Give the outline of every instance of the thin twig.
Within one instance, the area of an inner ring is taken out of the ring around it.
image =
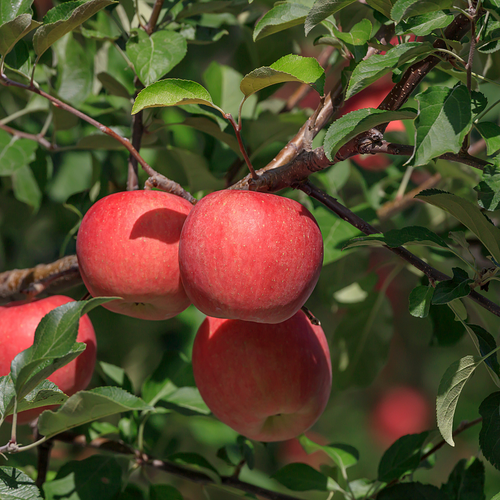
[[[4,124],[0,123],[0,129],[2,129],[10,134],[15,137],[23,138],[32,140],[37,142],[41,145],[47,149],[52,151],[58,148],[40,134],[32,134],[20,131],[12,128]]]

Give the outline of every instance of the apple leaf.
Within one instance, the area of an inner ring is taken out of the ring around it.
[[[0,131],[0,176],[10,175],[24,166],[29,165],[35,158],[35,152],[38,147],[38,142],[29,139],[18,138],[1,129]]]
[[[184,500],[183,495],[173,486],[166,484],[151,484],[149,488],[149,500]]]
[[[403,19],[436,11],[451,8],[453,4],[451,0],[396,0],[391,11],[391,18],[398,23]]]
[[[484,500],[485,471],[484,464],[476,457],[471,457],[469,460],[465,459],[460,459],[450,474],[447,482],[441,486],[441,491],[445,493],[447,497],[459,500]]]
[[[336,29],[333,26],[330,28],[335,37],[344,42],[349,46],[354,46],[354,47],[363,45],[370,39],[372,30],[372,24],[368,19],[364,19],[354,25],[349,32],[343,32]]]
[[[429,312],[429,317],[432,323],[433,329],[430,345],[447,346],[454,345],[462,338],[466,331],[461,322],[455,320],[455,313],[450,309],[450,303],[445,306],[439,306],[431,305]]]
[[[396,46],[387,51],[385,55],[375,55],[367,59],[360,62],[353,71],[350,79],[346,94],[346,100],[362,90],[392,70],[401,66],[413,60],[417,61],[424,58],[435,50],[429,42],[408,42]]]
[[[432,304],[439,305],[445,304],[459,298],[464,297],[470,294],[471,290],[470,284],[474,282],[463,269],[455,267],[453,269],[453,279],[442,281],[436,285],[432,300]]]
[[[403,483],[384,488],[377,496],[377,500],[449,500],[449,498],[434,485],[426,484],[422,484],[418,482],[406,482],[408,483]]]
[[[479,437],[479,442],[481,450],[484,456],[496,469],[500,470],[500,449],[498,436],[500,435],[500,392],[496,392],[489,395],[481,404],[479,408],[479,412],[483,419],[482,425]]]
[[[448,26],[453,21],[454,16],[443,11],[439,11],[416,16],[409,19],[396,25],[395,34],[400,36],[408,34],[413,34],[417,36],[425,36],[430,34],[435,30],[442,29]]]
[[[72,498],[76,500],[89,500],[93,499],[106,500],[111,500],[116,498],[122,487],[122,471],[121,466],[115,457],[107,455],[96,455],[80,460],[73,460],[66,463],[59,469],[55,478],[44,483],[43,487],[45,495],[45,500],[59,500]]]
[[[466,86],[461,84],[453,88],[432,86],[416,96],[419,106],[419,111],[415,123],[415,147],[413,155],[408,161],[414,167],[428,164],[433,159],[447,152],[456,153],[460,151],[465,137],[472,127],[472,119],[471,98]]]
[[[256,41],[278,32],[303,23],[310,10],[309,7],[299,3],[289,2],[284,2],[276,5],[265,14],[258,22],[255,27],[253,34],[253,40]]]
[[[75,342],[77,336],[80,317],[96,307],[115,298],[95,298],[88,301],[82,301],[70,302],[57,307],[42,318],[35,332],[34,344],[18,354],[11,363],[11,371],[12,379],[16,388],[17,397],[20,399],[30,392],[44,379],[59,368],[70,362],[85,349],[85,344]]]
[[[308,35],[312,29],[328,17],[339,11],[357,0],[316,0],[305,20],[305,34]]]
[[[495,123],[491,122],[480,122],[474,125],[478,131],[485,140],[487,148],[487,154],[492,155],[500,149],[500,126]]]
[[[268,67],[257,68],[245,76],[241,82],[240,89],[246,98],[258,91],[275,84],[286,82],[298,82],[310,84],[321,94],[323,94],[325,78],[324,70],[315,58],[311,57],[306,57],[290,54],[283,57]]]
[[[201,104],[212,107],[217,108],[213,102],[212,98],[206,89],[198,83],[189,80],[173,79],[165,79],[154,83],[141,91],[137,96],[132,109],[132,114],[135,114],[142,110],[147,108],[173,106],[188,104]]]
[[[100,82],[108,94],[130,99],[131,94],[127,88],[120,82],[110,74],[106,72],[101,72],[97,74],[97,78]]]
[[[16,199],[33,207],[35,213],[37,212],[40,206],[42,199],[42,194],[32,170],[29,166],[25,165],[15,171],[12,175],[12,184],[14,195]]]
[[[168,460],[171,462],[177,463],[203,473],[206,474],[213,479],[216,484],[220,484],[221,482],[219,473],[217,470],[206,458],[199,454],[190,452],[179,452],[168,456]]]
[[[33,20],[31,14],[21,14],[16,18],[1,25],[0,26],[0,54],[5,57],[13,48],[16,43],[28,33],[42,24],[42,23]]]
[[[381,124],[397,120],[415,119],[416,115],[416,111],[408,108],[396,111],[392,111],[369,108],[363,108],[351,112],[344,115],[331,124],[325,136],[323,145],[326,156],[333,162],[336,154],[342,146],[361,133],[369,130]]]
[[[419,318],[424,318],[428,316],[434,291],[434,287],[430,286],[421,285],[414,288],[411,292],[409,296],[409,311],[412,316]]]
[[[422,448],[430,432],[426,431],[418,434],[412,434],[403,436],[397,440],[386,450],[381,459],[378,468],[378,480],[387,483],[391,481],[396,480],[413,471],[419,466],[422,453]]]
[[[62,407],[55,411],[45,411],[39,416],[38,427],[41,434],[48,438],[77,426],[119,413],[134,410],[152,410],[153,408],[145,403],[143,400],[117,387],[108,387],[104,386],[93,389],[89,391],[82,391],[78,392],[69,398]]]
[[[90,0],[84,3],[78,2],[71,2],[68,4],[62,4],[49,11],[44,19],[45,24],[39,27],[35,33],[33,39],[33,44],[35,52],[38,58],[54,43],[68,33],[73,30],[95,14],[107,6],[117,2],[113,0]],[[63,12],[62,9],[68,9],[68,7],[72,8],[71,13]]]
[[[453,418],[460,395],[464,386],[479,365],[483,362],[484,358],[475,357],[468,355],[451,364],[444,374],[439,384],[436,409],[437,413],[437,425],[444,440],[451,446],[455,445],[453,438]]]
[[[434,189],[430,189],[421,192],[416,198],[443,209],[458,220],[478,237],[478,238],[488,250],[496,262],[500,262],[500,229],[495,226],[481,211],[478,206],[472,203],[467,200],[447,192]]]
[[[34,0],[10,0],[0,2],[0,26],[11,21],[24,14],[32,14],[31,6]]]
[[[0,466],[0,498],[3,500],[21,500],[25,499],[34,500],[42,500],[41,492],[30,477],[20,470],[12,467],[4,466]]]
[[[174,389],[170,394],[163,396],[161,400],[164,404],[161,406],[168,408],[185,415],[209,415],[211,411],[204,402],[197,388],[195,387],[185,387],[177,388],[173,385]]]
[[[299,442],[307,453],[310,454],[318,451],[322,451],[330,457],[335,464],[343,470],[348,468],[357,464],[359,460],[359,453],[357,449],[349,445],[341,444],[337,444],[321,445],[311,440],[303,433],[299,438]]]
[[[485,357],[485,362],[492,370],[496,375],[500,377],[500,366],[496,352],[497,347],[495,339],[490,333],[480,326],[471,324],[464,324],[468,332],[476,337],[478,346],[481,356]],[[488,354],[493,353],[492,356]]]
[[[478,203],[480,207],[490,211],[496,210],[500,204],[500,170],[498,166],[498,160],[496,165],[486,165],[483,170],[482,176],[482,180],[474,189],[478,194]]]
[[[184,58],[187,52],[187,41],[183,36],[176,32],[168,30],[156,31],[150,37],[143,29],[138,29],[133,32],[126,45],[126,52],[131,61],[140,80],[145,86],[149,86],[171,70],[174,67]]]
[[[325,475],[308,465],[301,463],[291,463],[278,470],[278,471],[270,476],[289,489],[295,491],[308,491],[312,490],[323,491],[334,491],[338,489],[338,484],[332,478]]]
[[[375,10],[379,12],[384,15],[387,19],[391,18],[390,14],[395,0],[367,0],[366,3]]]
[[[100,361],[98,365],[100,369],[100,373],[106,385],[119,387],[131,393],[134,392],[131,380],[130,379],[124,369],[120,367],[106,362]]]

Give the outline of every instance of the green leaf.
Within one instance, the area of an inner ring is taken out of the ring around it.
[[[22,14],[14,19],[4,24],[0,25],[0,54],[5,56],[13,49],[14,45],[28,33],[42,24],[42,23],[33,20],[31,14]]]
[[[323,94],[323,90],[325,78],[324,71],[315,58],[309,57],[305,57],[291,54],[283,57],[268,67],[257,68],[245,76],[241,82],[240,89],[247,98],[254,93],[272,85],[285,82],[298,82],[310,84],[317,89],[320,94]]]
[[[305,434],[302,434],[299,438],[299,442],[307,453],[310,454],[317,451],[321,451],[328,455],[338,467],[344,470],[357,464],[359,460],[359,453],[357,449],[349,445],[341,444],[337,444],[321,445],[307,438]]]
[[[403,19],[432,12],[438,11],[444,9],[448,9],[452,7],[452,0],[396,0],[391,12],[391,18],[398,23]]]
[[[487,148],[487,154],[492,155],[500,149],[500,127],[496,123],[490,122],[481,122],[474,125],[478,131],[485,140]]]
[[[498,437],[500,436],[500,392],[496,392],[489,395],[481,404],[479,408],[479,412],[483,419],[481,430],[479,436],[479,442],[481,450],[484,456],[496,469],[500,470],[500,442]]]
[[[174,487],[170,485],[166,484],[151,484],[149,490],[149,500],[183,500],[182,494]]]
[[[38,147],[38,142],[28,139],[14,137],[7,132],[0,129],[0,176],[10,175],[19,169],[30,164],[35,158],[35,152]]]
[[[414,167],[428,164],[431,160],[447,152],[458,153],[462,146],[464,138],[471,128],[472,124],[472,115],[470,94],[465,85],[459,85],[453,88],[432,86],[415,97],[419,104],[419,113],[415,122],[415,151],[409,161]]]
[[[377,496],[377,500],[448,500],[450,499],[435,486],[428,484],[423,484],[416,482],[410,482],[399,484],[383,489]]]
[[[23,472],[13,467],[2,466],[0,469],[0,498],[3,500],[42,500],[42,497],[38,488],[30,477]]]
[[[372,25],[368,19],[364,19],[353,26],[349,32],[343,32],[339,31],[333,27],[330,28],[333,33],[335,37],[344,42],[349,46],[360,46],[365,44],[371,37]]]
[[[344,115],[332,123],[325,136],[323,144],[326,156],[332,161],[341,147],[359,134],[369,130],[381,124],[396,120],[414,119],[416,115],[415,109],[404,109],[397,111],[392,111],[369,108],[363,108],[351,112]]]
[[[305,21],[305,34],[308,35],[312,29],[328,17],[334,14],[355,1],[356,0],[316,0]]]
[[[115,498],[117,494],[121,489],[122,477],[122,470],[120,465],[114,457],[102,455],[95,455],[85,459],[70,461],[62,466],[53,480],[45,482],[43,486],[46,500],[62,500],[66,499],[77,500],[111,500]]]
[[[444,374],[439,384],[437,400],[437,424],[443,438],[450,446],[454,446],[453,434],[453,418],[460,395],[464,386],[479,365],[483,362],[483,358],[475,357],[468,355],[451,364]]]
[[[176,32],[168,30],[157,31],[150,36],[142,29],[134,30],[132,35],[127,42],[126,48],[126,52],[129,58],[134,65],[136,73],[143,84],[147,87],[166,74],[184,58],[187,52],[187,41],[183,36]]]
[[[40,433],[48,438],[77,426],[119,413],[134,410],[149,410],[153,409],[141,399],[117,387],[99,387],[89,391],[81,391],[70,397],[62,407],[56,411],[46,411],[39,417],[38,426]]]
[[[79,355],[86,348],[84,343],[75,343],[78,331],[79,320],[81,316],[96,307],[110,300],[110,298],[96,298],[88,301],[70,302],[57,307],[42,318],[36,330],[33,345],[20,353],[14,358],[11,364],[11,371],[12,379],[15,385],[18,398],[22,397],[33,390],[41,381]]]
[[[375,55],[367,59],[360,62],[353,71],[350,79],[346,94],[346,100],[370,85],[386,74],[410,61],[423,59],[434,51],[433,46],[428,42],[410,42],[397,45],[389,50],[383,55]]]
[[[270,476],[289,489],[295,491],[308,491],[312,490],[325,491],[334,491],[337,486],[336,482],[331,478],[319,472],[310,466],[302,463],[292,463],[285,466],[272,475]]]
[[[455,315],[447,304],[447,306],[439,306],[431,305],[429,314],[433,327],[433,332],[430,344],[432,345],[447,346],[454,345],[462,338],[466,331],[462,324],[455,320]]]
[[[426,286],[422,285],[414,288],[409,296],[409,311],[412,316],[420,318],[425,318],[429,313],[430,308],[434,291],[434,288],[431,286]]]
[[[446,192],[433,189],[423,191],[415,197],[430,204],[438,207],[444,210],[453,216],[476,235],[497,262],[500,262],[500,229],[493,225],[489,219],[481,212],[478,206],[464,199]]]
[[[68,17],[43,25],[37,29],[33,38],[33,44],[35,52],[38,58],[53,44],[59,39],[80,25],[99,11],[107,6],[117,2],[110,0],[89,0],[75,8]],[[58,7],[63,7],[63,4]]]
[[[375,10],[379,12],[384,15],[387,19],[390,19],[390,14],[395,0],[367,0],[367,4]]]
[[[179,452],[168,456],[168,460],[172,462],[186,466],[192,469],[206,474],[213,479],[216,484],[220,484],[220,476],[217,470],[202,455],[196,453],[188,452]]]
[[[487,210],[492,211],[496,210],[500,203],[500,170],[498,166],[486,165],[483,170],[482,176],[482,180],[474,189],[478,194],[478,202],[479,206]]]
[[[116,386],[121,388],[128,392],[133,393],[133,388],[132,383],[130,379],[124,369],[115,365],[101,361],[100,360],[99,366],[106,385],[111,386]]]
[[[10,0],[0,2],[0,25],[3,25],[8,22],[11,21],[24,14],[32,14],[31,7],[33,0]]]
[[[132,110],[133,115],[146,108],[173,106],[187,104],[201,104],[213,107],[215,106],[210,95],[204,87],[193,81],[177,79],[165,79],[155,83],[142,90],[138,95],[134,103]]]
[[[447,482],[441,486],[441,491],[445,493],[447,497],[456,500],[484,500],[485,472],[483,463],[475,456],[468,460],[464,459],[459,461],[450,474]]]
[[[443,11],[439,11],[416,16],[411,18],[406,21],[396,25],[395,34],[400,36],[408,34],[413,34],[417,36],[425,36],[430,34],[435,30],[442,29],[448,26],[453,21],[454,16]]]
[[[497,347],[495,339],[490,333],[480,326],[471,324],[467,324],[466,328],[476,336],[478,342],[480,354],[484,357],[488,355],[490,352],[495,351]],[[485,359],[485,363],[494,371],[494,373],[500,377],[500,364],[499,364],[496,352],[490,356]]]
[[[163,402],[168,403],[163,405],[180,413],[191,415],[209,415],[211,411],[204,402],[197,388],[195,387],[181,387],[166,395],[162,399]],[[186,412],[182,410],[188,410]]]
[[[13,187],[14,195],[16,199],[33,207],[34,211],[37,212],[40,206],[42,199],[42,194],[32,170],[28,165],[24,165],[12,174]]]
[[[422,448],[430,432],[426,431],[419,434],[412,434],[401,437],[389,447],[381,458],[378,469],[378,480],[387,483],[400,478],[408,473],[412,472],[419,466],[422,453]]]
[[[278,32],[303,23],[310,10],[308,7],[299,3],[285,2],[286,3],[277,4],[264,15],[258,22],[255,27],[253,34],[253,40],[256,41]]]
[[[110,74],[106,72],[101,72],[97,74],[98,81],[99,80],[107,92],[111,95],[113,95],[130,99],[131,96],[127,88]]]
[[[432,303],[436,305],[440,305],[445,304],[459,298],[464,297],[470,294],[471,290],[470,284],[474,282],[463,269],[455,267],[453,270],[453,278],[449,280],[443,281],[437,284],[433,294]]]
[[[392,314],[392,309],[384,294],[372,292],[364,301],[351,305],[336,328],[331,347],[332,359],[333,385],[342,390],[351,386],[358,386],[365,387],[373,381],[386,362],[393,333]]]

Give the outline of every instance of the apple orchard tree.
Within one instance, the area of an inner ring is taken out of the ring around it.
[[[282,0],[180,0],[0,0],[0,263],[0,499],[229,499],[241,497],[286,500],[302,498],[469,500],[500,500],[500,365],[498,361],[500,237],[500,0]]]

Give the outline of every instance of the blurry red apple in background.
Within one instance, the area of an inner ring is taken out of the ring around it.
[[[300,311],[291,318],[280,324],[265,324],[207,317],[199,329],[194,341],[192,362],[196,384],[204,401],[216,417],[230,427],[246,437],[260,441],[278,441],[290,439],[299,435],[312,426],[324,410],[330,394],[332,372],[328,345],[322,328],[311,324],[304,312]]]
[[[386,391],[381,396],[375,404],[370,416],[370,426],[374,439],[384,446],[388,446],[402,436],[409,434],[419,433],[428,429],[432,424],[433,409],[429,401],[421,392],[414,388],[409,386],[399,386]]]
[[[142,319],[161,320],[173,317],[188,307],[190,302],[181,283],[178,261],[178,248],[181,229],[192,206],[189,202],[175,195],[157,191],[138,190],[112,194],[96,202],[84,216],[78,233],[76,249],[82,278],[91,296],[116,296],[124,299],[107,303],[103,307],[115,312]]]
[[[252,191],[225,190],[212,193],[204,197],[191,211],[182,230],[179,248],[179,261],[182,281],[188,296],[198,309],[209,316],[267,323],[279,323],[293,316],[302,306],[310,295],[319,277],[323,259],[323,244],[321,232],[312,214],[299,203],[284,197]]]
[[[10,371],[10,365],[15,356],[32,345],[36,329],[41,319],[52,310],[59,306],[74,300],[64,296],[53,296],[30,302],[24,301],[12,302],[0,308],[0,376],[7,375]],[[87,347],[78,357],[49,376],[48,380],[56,384],[66,395],[70,396],[79,391],[85,389],[88,385],[92,376],[96,359],[96,339],[94,330],[91,322],[87,315],[83,315],[80,320],[78,333],[76,341],[85,343]],[[18,423],[22,424],[30,422],[46,409],[53,408],[49,406],[25,411],[18,414]]]

